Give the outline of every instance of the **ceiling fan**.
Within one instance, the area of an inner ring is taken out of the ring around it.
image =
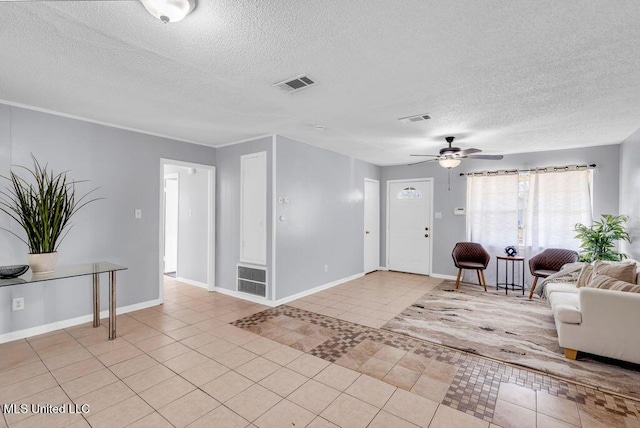
[[[449,136],[444,138],[448,144],[448,147],[443,148],[439,151],[439,155],[431,155],[413,154],[409,156],[422,157],[430,157],[434,158],[410,164],[411,165],[415,165],[430,162],[438,162],[440,166],[449,169],[457,167],[461,163],[461,159],[473,159],[496,160],[500,160],[504,157],[501,155],[485,155],[479,154],[482,150],[475,148],[471,148],[463,150],[458,147],[451,147],[455,137]]]
[[[194,10],[196,4],[196,0],[138,0],[142,3],[149,13],[164,23],[177,22],[181,20]],[[0,2],[26,2],[49,1],[87,1],[85,0],[0,0]],[[132,1],[130,0],[88,0],[91,1]]]

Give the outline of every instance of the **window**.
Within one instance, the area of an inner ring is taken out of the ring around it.
[[[413,187],[406,187],[399,192],[397,196],[398,199],[417,199],[422,198],[421,192],[415,188]]]
[[[591,170],[574,170],[570,171],[543,173],[531,173],[528,180],[529,186],[525,220],[525,248],[535,253],[545,248],[562,248],[578,250],[579,246],[579,241],[575,239],[575,233],[574,228],[576,223],[591,224],[592,220],[591,183]]]
[[[574,168],[556,170],[536,170],[509,175],[469,176],[467,187],[467,235],[469,239],[495,248],[513,245],[517,242],[520,254],[530,253],[534,254],[545,248],[564,248],[577,250],[579,245],[575,237],[574,227],[576,223],[590,224],[592,220],[591,182],[592,178],[591,170]],[[513,232],[515,222],[516,233]]]
[[[503,175],[477,176],[469,176],[467,180],[467,236],[470,241],[482,243],[490,254],[501,254],[506,245],[517,245],[519,229],[518,221],[519,209],[519,178],[517,174]]]

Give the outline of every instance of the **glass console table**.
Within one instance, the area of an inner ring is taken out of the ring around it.
[[[100,327],[100,291],[99,274],[104,273],[109,273],[109,340],[116,339],[116,272],[127,269],[128,268],[107,262],[100,262],[77,265],[56,267],[54,272],[42,274],[35,274],[30,270],[21,276],[16,278],[8,279],[0,279],[0,287],[8,286],[21,285],[38,282],[50,281],[74,277],[93,275],[93,327]]]

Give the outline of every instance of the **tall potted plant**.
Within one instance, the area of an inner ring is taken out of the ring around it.
[[[600,221],[594,221],[590,227],[579,223],[574,227],[577,233],[576,238],[581,240],[580,250],[581,249],[580,261],[591,262],[595,260],[620,261],[629,257],[626,254],[615,251],[617,241],[623,241],[630,242],[630,237],[625,228],[625,224],[628,219],[627,215],[617,215],[603,214]]]
[[[0,209],[19,224],[23,228],[26,235],[26,239],[7,229],[3,228],[26,244],[29,249],[28,262],[34,273],[47,273],[53,271],[57,262],[58,248],[71,226],[70,220],[78,210],[97,199],[87,200],[88,195],[98,189],[94,189],[76,199],[75,185],[80,181],[68,181],[66,171],[55,175],[46,163],[43,167],[32,154],[33,168],[19,167],[27,172],[28,180],[17,175],[14,171],[10,171],[10,177],[3,177],[11,182],[4,191],[0,191]]]

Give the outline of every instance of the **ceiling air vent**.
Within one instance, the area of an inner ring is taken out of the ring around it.
[[[421,115],[416,115],[407,117],[399,118],[398,120],[406,124],[423,121],[431,119],[431,117],[427,114],[419,114]]]
[[[274,87],[277,87],[287,92],[292,92],[297,91],[316,84],[316,82],[307,75],[301,75],[293,78],[289,79],[273,84]]]

